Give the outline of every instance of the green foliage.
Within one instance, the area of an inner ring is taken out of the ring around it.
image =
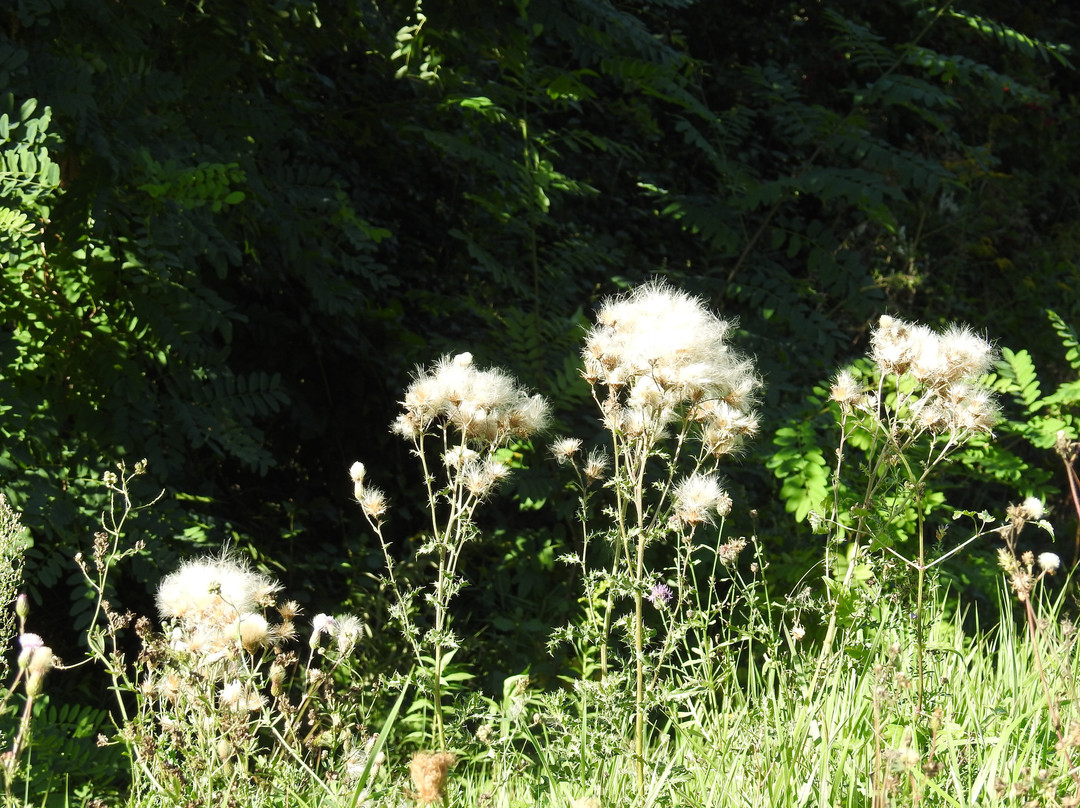
[[[1012,350],[1003,346],[1000,359],[991,380],[995,390],[1012,397],[1015,405],[999,427],[1000,439],[978,448],[963,459],[999,482],[1022,486],[1024,493],[1041,496],[1056,496],[1059,492],[1056,476],[1048,467],[1049,452],[1062,440],[1075,441],[1079,435],[1077,407],[1080,402],[1080,383],[1075,379],[1064,380],[1051,392],[1045,394],[1033,360],[1027,349]],[[1049,308],[1046,315],[1061,344],[1061,351],[1074,376],[1080,370],[1080,343],[1074,330]]]
[[[1011,51],[1017,51],[1027,57],[1038,57],[1046,61],[1054,60],[1064,66],[1071,66],[1067,55],[1072,49],[1068,44],[1047,43],[1027,35],[997,20],[948,7],[945,13],[966,23],[985,37],[993,39]]]
[[[73,703],[55,704],[46,698],[34,704],[34,728],[32,752],[28,761],[25,787],[34,803],[57,804],[72,793],[85,791],[100,800],[119,793],[124,786],[128,767],[118,747],[114,745],[102,748],[97,744],[100,737],[111,729],[108,711],[100,707]]]
[[[802,420],[795,426],[783,427],[775,432],[772,442],[775,448],[767,465],[782,482],[780,493],[786,511],[793,514],[796,521],[801,522],[806,519],[811,510],[820,509],[827,496],[830,471],[828,464],[823,455],[821,425],[809,420]]]

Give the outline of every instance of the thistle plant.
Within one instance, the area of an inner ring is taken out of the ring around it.
[[[829,621],[812,690],[820,684],[836,636],[840,606],[852,588],[865,551],[876,548],[915,572],[920,709],[922,693],[923,616],[926,573],[985,534],[982,530],[931,561],[927,555],[925,486],[933,471],[971,438],[989,435],[999,412],[992,391],[978,381],[991,367],[996,353],[990,343],[964,326],[951,326],[940,334],[924,326],[883,315],[871,335],[870,370],[841,370],[831,385],[830,398],[838,407],[841,428],[831,498],[822,512],[810,514],[817,527],[827,534],[825,573],[829,591]],[[914,511],[916,550],[911,558],[897,542],[896,528]],[[853,449],[862,453],[855,483],[844,482]],[[848,544],[848,562],[841,581],[836,578],[838,549]]]
[[[599,409],[609,443],[603,455],[592,453],[580,468],[573,459],[579,447],[571,438],[555,445],[556,458],[575,465],[584,493],[611,462],[606,486],[611,493],[610,528],[595,534],[585,526],[583,546],[577,560],[585,574],[586,598],[600,650],[601,677],[611,674],[610,646],[613,626],[622,601],[630,601],[630,613],[619,620],[627,625],[634,694],[634,758],[639,797],[644,793],[646,685],[647,679],[645,603],[679,615],[689,601],[694,554],[700,545],[716,547],[716,528],[733,505],[716,472],[720,461],[737,452],[758,429],[753,407],[760,384],[752,363],[727,344],[733,324],[712,314],[700,300],[658,282],[638,287],[630,294],[605,300],[585,338],[583,374]],[[609,567],[601,572],[592,567],[589,544],[599,535],[606,541]],[[667,547],[671,558],[666,581],[650,563],[650,547]],[[587,504],[583,498],[582,517],[587,517]]]
[[[98,602],[88,634],[89,660],[100,664],[109,675],[117,701],[117,734],[100,742],[124,744],[132,767],[132,793],[140,798],[155,795],[180,805],[189,800],[261,804],[269,790],[321,790],[334,799],[351,795],[357,802],[382,763],[381,739],[367,731],[367,705],[340,692],[360,678],[353,656],[367,629],[356,617],[316,615],[311,622],[306,661],[295,647],[300,609],[296,602],[280,599],[281,586],[267,574],[254,570],[234,551],[188,560],[158,582],[156,597],[160,629],[150,617],[116,612],[104,595],[118,562],[143,550],[140,542],[125,545],[126,524],[145,506],[134,506],[129,490],[132,479],[146,471],[142,462],[131,473],[122,465],[102,479],[114,498],[95,537],[92,557],[75,559]],[[131,628],[142,645],[136,658],[130,659],[125,634]]]
[[[409,442],[422,467],[431,530],[417,554],[435,556],[435,579],[426,591],[404,590],[396,579],[394,553],[383,531],[388,505],[384,492],[368,483],[365,466],[357,461],[350,470],[356,500],[379,539],[387,567],[387,580],[397,599],[392,613],[414,651],[423,682],[430,690],[433,706],[433,742],[441,754],[446,752],[446,731],[442,697],[446,665],[460,644],[451,627],[450,602],[466,583],[458,568],[465,546],[477,537],[476,512],[511,472],[505,449],[512,442],[525,440],[546,427],[550,407],[540,395],[530,395],[508,374],[498,369],[482,370],[476,367],[469,352],[440,358],[428,369],[419,369],[404,394],[403,411],[394,422],[391,430]],[[422,632],[416,621],[415,601],[420,595],[432,610],[430,627]]]
[[[1075,673],[1069,665],[1058,678],[1065,686],[1052,685],[1047,658],[1068,659],[1068,652],[1056,649],[1057,653],[1045,654],[1042,649],[1050,632],[1049,620],[1039,613],[1036,596],[1048,578],[1057,574],[1061,565],[1060,557],[1051,551],[1035,554],[1032,550],[1020,551],[1018,547],[1019,536],[1027,524],[1036,524],[1053,538],[1053,529],[1043,518],[1044,506],[1039,498],[1029,497],[1020,503],[1009,507],[1006,520],[998,530],[1005,546],[998,549],[998,564],[1006,576],[1010,591],[1023,608],[1027,635],[1042,692],[1046,700],[1051,727],[1057,738],[1057,748],[1064,761],[1064,776],[1070,777],[1076,788],[1080,790],[1080,773],[1074,765],[1073,755],[1080,744],[1080,723],[1075,719],[1067,723],[1061,715],[1062,702],[1068,705],[1075,703],[1077,695]],[[1058,609],[1050,609],[1052,615]]]

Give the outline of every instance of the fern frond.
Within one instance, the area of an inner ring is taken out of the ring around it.
[[[1041,396],[1040,385],[1034,364],[1028,352],[1023,349],[1015,352],[1007,348],[1001,348],[1002,359],[996,363],[996,376],[991,379],[992,387],[999,392],[1013,395],[1030,411],[1035,408]]]
[[[1018,52],[1029,58],[1039,57],[1048,62],[1054,60],[1063,66],[1071,68],[1072,64],[1066,55],[1071,49],[1068,45],[1061,43],[1049,43],[1029,36],[996,20],[956,9],[950,9],[945,12],[948,17],[962,21],[986,37],[992,39],[1009,50]]]
[[[1080,371],[1080,341],[1075,330],[1068,324],[1053,310],[1047,309],[1046,313],[1066,352],[1065,357],[1073,371]]]

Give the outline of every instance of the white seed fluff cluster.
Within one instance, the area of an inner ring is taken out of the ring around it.
[[[605,391],[602,403],[607,426],[633,439],[644,435],[657,439],[664,427],[685,413],[699,424],[706,448],[716,457],[735,451],[757,431],[758,421],[752,407],[760,384],[751,362],[734,351],[725,341],[733,325],[711,313],[700,300],[657,281],[637,287],[629,295],[607,299],[599,310],[596,324],[587,334],[583,356],[585,377],[590,384]]]
[[[176,624],[173,639],[173,649],[211,655],[227,652],[237,646],[254,651],[271,643],[280,631],[271,627],[262,613],[263,608],[274,605],[280,586],[268,576],[255,572],[240,560],[230,555],[189,560],[160,582],[156,597],[159,613],[163,620],[173,620]]]
[[[705,523],[714,524],[715,516],[726,516],[731,511],[732,501],[714,475],[695,472],[681,481],[674,489],[674,517],[680,523],[693,526]]]
[[[481,370],[474,367],[471,353],[463,353],[453,357],[443,356],[429,369],[418,369],[415,379],[407,388],[403,402],[404,410],[391,427],[394,432],[412,441],[430,432],[432,425],[449,426],[459,433],[464,443],[487,446],[502,445],[514,439],[528,437],[546,426],[549,415],[549,405],[542,396],[527,394],[510,375],[499,369]]]
[[[996,355],[993,346],[966,326],[952,325],[939,334],[924,325],[911,323],[883,315],[871,337],[871,356],[882,376],[910,377],[919,387],[919,395],[911,401],[907,413],[908,427],[962,439],[977,433],[990,433],[998,416],[998,409],[992,391],[978,383],[978,378],[990,370]],[[832,390],[832,398],[844,404],[852,402],[849,378],[838,376]]]

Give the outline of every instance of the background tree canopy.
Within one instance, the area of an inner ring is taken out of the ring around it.
[[[554,401],[559,433],[598,434],[576,366],[582,325],[598,297],[658,274],[741,320],[741,346],[755,355],[766,379],[763,436],[730,476],[745,532],[755,528],[776,560],[775,575],[803,568],[804,517],[825,477],[812,389],[862,350],[867,326],[885,311],[932,324],[961,319],[1021,356],[1001,377],[1017,398],[999,445],[970,449],[963,474],[941,484],[941,508],[957,485],[980,507],[1065,486],[1046,443],[1054,427],[1073,430],[1069,394],[1043,405],[1035,368],[1046,392],[1078,372],[1065,353],[1080,317],[1077,77],[1078,10],[1068,3],[772,2],[518,0],[514,3],[220,2],[21,0],[0,16],[0,262],[3,272],[0,461],[4,489],[33,531],[27,574],[35,597],[71,603],[53,614],[52,637],[79,626],[88,602],[70,557],[89,547],[103,499],[95,480],[118,459],[149,459],[148,494],[167,493],[135,526],[148,546],[116,600],[148,612],[147,589],[180,558],[231,543],[275,574],[308,609],[350,606],[379,626],[378,556],[349,496],[348,464],[360,458],[392,495],[394,540],[404,542],[424,528],[415,463],[387,428],[413,366],[454,350],[506,368]],[[469,567],[472,627],[508,670],[547,666],[546,630],[567,606],[556,557],[572,533],[572,513],[554,499],[561,486],[541,446],[521,445],[517,459],[528,468],[505,494]],[[1054,416],[1034,431],[1022,424],[1038,408]]]

